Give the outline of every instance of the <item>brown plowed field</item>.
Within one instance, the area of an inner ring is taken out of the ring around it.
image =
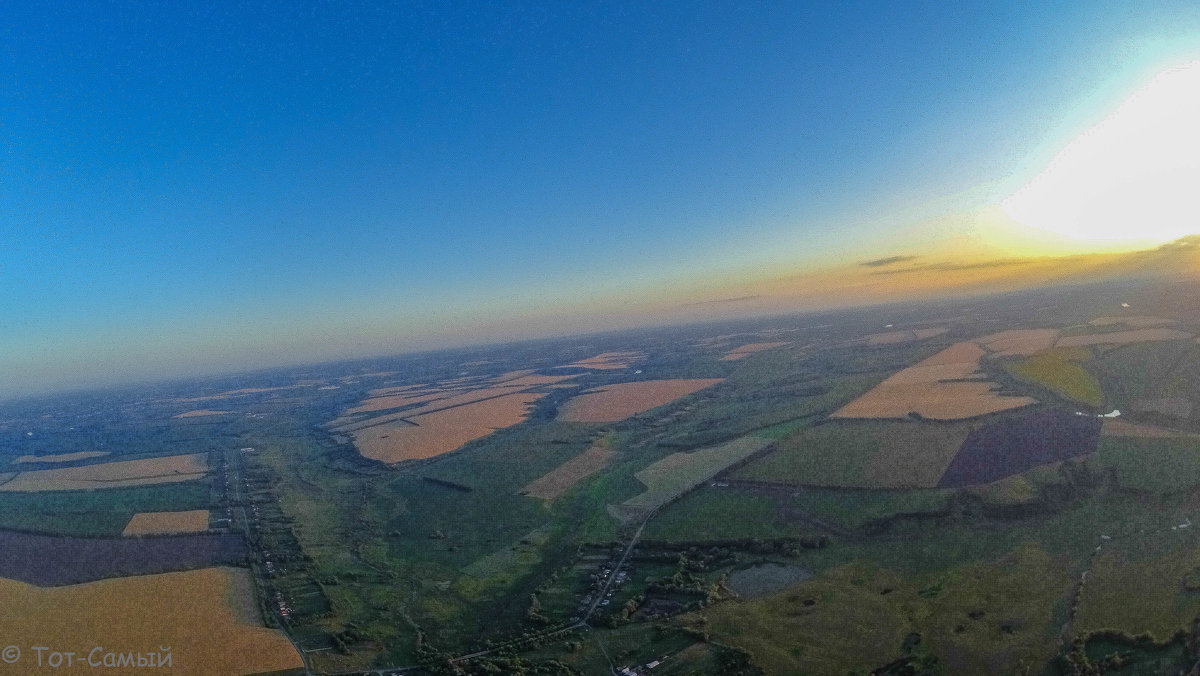
[[[217,565],[243,565],[246,557],[246,543],[242,534],[226,533],[195,533],[165,536],[138,537],[88,538],[43,535],[14,531],[0,530],[0,577],[43,586],[69,585],[122,576],[152,574],[210,567]]]
[[[618,384],[604,387],[594,391],[584,393],[571,399],[560,410],[558,419],[573,422],[617,422],[719,383],[723,379],[672,379],[668,380],[652,380]]]

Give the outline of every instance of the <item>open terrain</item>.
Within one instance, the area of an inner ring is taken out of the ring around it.
[[[0,633],[8,643],[26,647],[20,663],[21,673],[118,673],[112,668],[87,666],[86,659],[94,647],[103,648],[91,656],[101,665],[109,652],[115,665],[119,654],[171,654],[171,665],[163,673],[204,675],[265,673],[303,667],[299,654],[283,634],[263,626],[255,607],[245,601],[253,592],[247,571],[227,568],[208,568],[195,571],[130,577],[48,589],[0,578],[0,597],[5,600],[6,611],[0,615]],[[36,669],[36,655],[28,646],[46,646],[57,651],[73,650],[85,662],[82,666]],[[138,673],[139,669],[125,667],[123,673]]]
[[[209,518],[209,510],[191,510],[180,512],[146,512],[135,514],[123,530],[121,535],[128,536],[154,535],[201,532],[208,530]]]
[[[21,472],[0,486],[0,491],[19,491],[23,492],[83,490],[123,487],[194,480],[204,477],[208,470],[205,454],[182,455],[113,462],[75,467]]]
[[[600,446],[592,446],[580,454],[526,485],[522,490],[524,494],[545,500],[554,500],[580,481],[594,474],[607,466],[616,454],[611,449]]]
[[[67,585],[113,577],[195,569],[218,565],[240,565],[246,560],[246,543],[240,534],[201,533],[135,538],[122,537],[96,538],[52,536],[0,530],[0,577],[46,586]]]
[[[757,352],[785,346],[789,343],[783,342],[761,342],[745,344],[731,350],[721,357],[721,361],[735,361],[740,360]]]
[[[1030,397],[1004,395],[996,392],[997,385],[981,378],[979,360],[986,352],[973,342],[962,342],[954,345],[889,377],[870,391],[835,412],[834,418],[904,418],[914,414],[934,420],[964,419],[1029,405],[1036,401]]]
[[[673,379],[638,381],[607,386],[593,391],[585,392],[571,399],[560,410],[559,418],[564,421],[594,423],[619,421],[668,403],[719,383],[722,379]]]
[[[16,464],[27,463],[66,463],[106,456],[110,453],[103,451],[83,451],[73,453],[36,456],[30,455],[19,456],[12,461]]]

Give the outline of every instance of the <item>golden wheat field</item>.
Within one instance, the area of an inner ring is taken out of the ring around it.
[[[17,645],[22,652],[13,674],[169,673],[173,674],[220,675],[260,673],[303,667],[301,656],[281,632],[264,627],[258,615],[249,574],[245,569],[211,568],[192,571],[111,579],[70,586],[44,588],[0,578],[0,633],[6,645]],[[88,655],[96,646],[102,649],[91,656],[101,662],[105,654],[152,653],[171,651],[170,669],[125,669],[93,668],[87,664]],[[33,646],[43,646],[58,652],[73,651],[83,665],[38,668]]]
[[[202,478],[208,471],[206,454],[189,454],[113,462],[75,467],[39,470],[19,473],[16,477],[0,486],[0,491],[27,492],[100,489],[177,482]]]
[[[72,453],[38,456],[30,455],[24,455],[20,456],[13,461],[16,463],[63,463],[106,456],[110,452],[90,451]]]
[[[733,361],[740,360],[754,353],[784,346],[789,343],[783,342],[760,342],[747,344],[738,347],[731,350],[721,357],[721,361]]]
[[[989,351],[997,356],[1029,356],[1052,348],[1061,333],[1056,329],[1019,329],[1004,331],[979,338],[975,340]]]
[[[645,357],[644,353],[636,351],[625,351],[623,352],[607,352],[555,368],[585,368],[597,370],[613,370],[627,368],[635,361]]]
[[[122,532],[122,536],[132,536],[166,534],[202,532],[208,530],[209,516],[209,510],[191,510],[179,512],[146,512],[134,514]]]
[[[995,384],[982,379],[978,362],[985,352],[977,343],[967,341],[955,344],[927,359],[894,374],[869,391],[832,414],[833,418],[904,418],[915,412],[925,418],[945,420],[963,419],[1028,405],[1036,402],[1031,398],[998,395],[994,390]]]
[[[642,381],[612,385],[582,394],[569,400],[560,410],[558,419],[571,422],[617,422],[719,383],[723,379],[671,379]]]
[[[504,394],[480,401],[475,400],[384,424],[358,429],[353,432],[356,446],[363,456],[391,464],[407,460],[428,458],[455,450],[469,442],[523,421],[528,414],[530,404],[545,395],[541,393],[519,392]]]

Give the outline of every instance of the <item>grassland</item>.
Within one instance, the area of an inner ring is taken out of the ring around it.
[[[737,478],[802,485],[879,488],[915,488],[936,486],[972,428],[970,424],[937,424],[914,422],[868,421],[835,421],[827,424],[805,428],[781,438],[775,451],[738,471]]]
[[[1008,371],[1016,377],[1026,382],[1045,388],[1062,397],[1097,408],[1103,406],[1105,400],[1100,381],[1080,364],[1091,359],[1091,350],[1085,347],[1077,348],[1058,348],[1043,352],[1007,366]]]
[[[199,479],[206,475],[208,469],[205,453],[112,462],[74,467],[22,472],[10,480],[0,485],[0,492],[14,492],[64,491],[119,488],[133,486],[180,482]]]
[[[282,633],[263,627],[244,601],[252,592],[248,573],[243,569],[213,568],[194,571],[114,579],[64,587],[41,588],[0,578],[0,598],[4,598],[7,611],[0,615],[0,634],[10,643],[25,646],[49,646],[59,650],[79,650],[85,665],[74,669],[42,667],[45,673],[92,673],[96,670],[86,665],[86,653],[94,646],[103,646],[102,653],[155,653],[168,646],[172,657],[170,673],[204,675],[217,673],[234,674],[261,673],[303,667],[302,659]],[[27,649],[21,663],[22,673],[43,673],[36,668],[36,656]]]
[[[774,496],[757,494],[728,487],[702,487],[666,507],[650,521],[643,536],[650,540],[675,541],[697,541],[751,538],[780,538],[815,534],[811,528],[789,522],[786,518],[784,508]]]
[[[953,492],[939,489],[915,490],[853,490],[806,488],[791,495],[787,507],[831,524],[850,530],[861,530],[901,515],[914,514],[939,514],[948,512]]]
[[[143,512],[135,514],[123,530],[121,535],[132,536],[201,532],[208,530],[209,516],[209,510],[190,510],[188,511],[160,512]]]
[[[1071,579],[1050,556],[1035,546],[1023,546],[995,561],[962,565],[928,576],[908,577],[872,564],[846,564],[762,600],[723,603],[704,611],[715,640],[731,643],[750,651],[755,664],[769,673],[831,674],[864,673],[905,656],[905,638],[917,633],[948,673],[1009,674],[1044,664],[1056,653],[1057,608],[1070,589]]]
[[[1128,636],[1136,636],[1148,632],[1159,642],[1171,640],[1177,632],[1190,630],[1196,617],[1200,615],[1200,589],[1189,589],[1187,585],[1200,569],[1200,544],[1188,529],[1163,529],[1156,533],[1137,535],[1103,543],[1081,592],[1076,620],[1073,627],[1074,633],[1081,634],[1107,629],[1119,631]]]
[[[1200,485],[1200,441],[1187,439],[1102,437],[1095,457],[1089,463],[1100,470],[1112,472],[1114,479],[1124,488],[1160,495],[1186,491]]]

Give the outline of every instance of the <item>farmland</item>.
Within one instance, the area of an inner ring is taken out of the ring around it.
[[[181,512],[143,512],[135,514],[123,530],[121,535],[128,536],[154,535],[201,532],[208,530],[209,518],[209,510],[192,510]]]
[[[1097,418],[1052,411],[1041,411],[1007,419],[981,427],[969,434],[938,483],[941,487],[957,487],[989,483],[1030,469],[1037,466],[1088,454],[1095,452],[1102,422]]]
[[[161,484],[136,487],[88,491],[14,493],[0,491],[0,528],[48,534],[80,536],[119,536],[135,513],[160,511],[209,509],[212,505],[212,487],[207,479],[179,484]]]
[[[203,477],[208,471],[205,454],[184,455],[113,462],[75,467],[21,472],[0,486],[0,491],[21,492],[54,491],[124,487],[195,480]]]
[[[1102,345],[1117,345],[1134,343],[1168,341],[1193,338],[1191,334],[1176,329],[1158,328],[1151,328],[1125,331],[1117,331],[1104,333],[1067,336],[1060,338],[1055,345],[1059,347],[1072,347]]]
[[[354,431],[355,443],[365,457],[391,464],[403,461],[430,458],[456,449],[471,441],[484,437],[496,430],[514,425],[525,419],[530,404],[543,396],[537,393],[514,393],[457,405],[447,404],[445,408]]]
[[[1076,640],[1095,662],[1120,649],[1171,665],[1187,657],[1182,641],[1152,650],[1086,634],[1100,627],[1166,637],[1200,615],[1191,585],[1197,514],[1200,347],[1188,339],[1055,348],[1060,339],[1163,327],[1089,321],[1119,314],[1110,296],[1078,292],[996,300],[600,335],[313,366],[160,387],[151,396],[138,392],[3,409],[4,481],[78,490],[0,491],[0,575],[63,589],[236,567],[241,591],[304,649],[315,673],[435,672],[445,656],[504,648],[461,664],[467,673],[561,673],[561,663],[588,675],[627,665],[663,674],[796,673],[1059,673]],[[1075,366],[1093,375],[1106,407],[1092,410],[1060,382]],[[229,414],[176,417],[195,398]],[[162,469],[182,456],[196,460],[180,474]],[[265,652],[283,635],[259,627]],[[139,486],[122,482],[158,477],[187,479]],[[1191,335],[1197,326],[1181,319],[1170,327]],[[1112,406],[1121,417],[1098,418]]]
[[[47,589],[0,578],[0,598],[4,598],[8,611],[0,615],[0,633],[10,642],[24,646],[52,646],[80,650],[80,659],[93,647],[102,646],[97,662],[105,652],[150,654],[170,650],[172,674],[259,673],[302,667],[302,660],[282,633],[263,627],[261,620],[245,607],[244,598],[253,592],[246,571],[221,567],[186,572],[123,578]],[[91,673],[97,670],[85,664],[74,669],[44,667],[45,673]],[[27,655],[28,673],[44,673],[33,668],[33,653]]]
[[[610,386],[578,395],[563,406],[559,418],[564,421],[594,423],[619,421],[668,403],[719,383],[721,379],[676,379],[672,380],[659,380],[637,381]]]
[[[596,473],[608,465],[615,455],[615,451],[599,446],[593,446],[525,486],[521,492],[527,495],[545,500],[553,500],[560,496],[581,480]]]
[[[1091,352],[1086,348],[1056,348],[1027,358],[1008,367],[1010,373],[1027,382],[1043,387],[1060,396],[1090,406],[1098,408],[1104,404],[1105,400],[1099,381],[1081,364],[1091,359]]]
[[[737,361],[745,358],[755,353],[785,346],[789,343],[783,342],[761,342],[745,344],[731,350],[721,357],[721,361]]]
[[[66,463],[106,456],[109,452],[95,451],[87,451],[64,454],[35,456],[31,455],[25,455],[17,457],[12,461],[16,464],[27,463]]]
[[[636,478],[646,487],[645,491],[621,504],[620,512],[623,518],[630,518],[634,515],[647,513],[664,505],[728,467],[749,457],[770,445],[771,441],[753,437],[745,437],[722,445],[685,453],[675,453],[636,473]]]
[[[239,535],[214,533],[136,538],[84,538],[40,535],[11,531],[0,531],[0,578],[14,579],[42,586],[67,585],[119,576],[138,575],[193,569],[219,565],[238,565],[244,562],[246,554],[245,542]]]
[[[1028,356],[1037,354],[1053,347],[1061,332],[1056,329],[1018,329],[1004,331],[979,338],[975,341],[997,356]]]
[[[973,428],[968,424],[948,424],[930,425],[911,422],[871,421],[835,421],[827,424],[799,430],[781,439],[775,451],[740,470],[736,476],[745,479],[803,485],[882,488],[915,488],[935,486]]]
[[[629,368],[631,364],[646,356],[640,351],[616,351],[602,353],[588,358],[575,361],[558,368],[581,368],[597,370],[619,370]]]
[[[979,360],[986,352],[973,342],[962,342],[954,345],[931,357],[890,376],[874,388],[834,413],[834,418],[903,418],[916,414],[928,419],[945,420],[964,419],[1033,404],[1033,398],[1022,396],[1009,396],[996,393],[994,384],[980,379]]]
[[[197,409],[178,414],[172,417],[179,419],[204,417],[224,415],[230,415],[230,411],[204,409]]]

